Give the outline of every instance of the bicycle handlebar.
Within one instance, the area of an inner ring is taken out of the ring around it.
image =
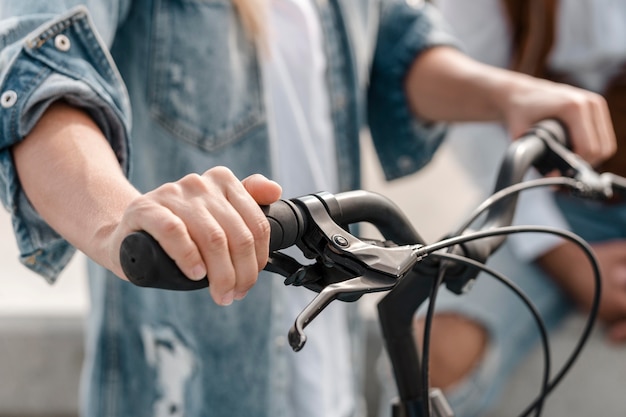
[[[575,185],[579,192],[591,196],[610,197],[613,191],[626,192],[626,179],[610,174],[598,174],[582,159],[567,149],[567,135],[563,126],[556,120],[546,120],[537,124],[522,137],[511,143],[501,164],[492,197],[485,202],[486,211],[483,223],[475,232],[466,225],[446,239],[426,245],[401,210],[391,201],[380,195],[360,190],[336,194],[321,193],[277,202],[262,208],[270,224],[270,260],[264,268],[287,277],[284,284],[304,286],[320,293],[297,318],[289,333],[289,341],[294,350],[301,349],[306,339],[303,328],[335,298],[350,302],[366,292],[389,291],[378,305],[379,317],[402,403],[412,409],[421,409],[424,397],[420,380],[420,363],[412,333],[412,322],[415,312],[438,285],[439,258],[426,256],[442,248],[452,248],[455,253],[483,264],[502,243],[506,235],[495,230],[512,224],[518,191],[528,184],[521,184],[530,167],[535,166],[543,175],[557,168],[569,181],[560,184]],[[187,278],[153,238],[144,232],[134,232],[123,241],[120,253],[122,268],[131,282],[138,286],[177,290],[194,290],[208,286],[208,278],[196,282]],[[477,276],[478,268],[445,265],[445,283],[450,290],[460,293]],[[350,234],[346,227],[359,222],[370,222],[392,243],[378,241],[366,242]],[[307,258],[317,260],[314,264],[305,266],[277,251],[295,244]],[[510,186],[521,186],[511,193]],[[425,256],[427,262],[418,262]]]
[[[501,165],[494,193],[512,184],[520,183],[530,167],[534,165],[543,173],[558,169],[572,176],[579,175],[606,194],[612,186],[626,190],[626,179],[608,174],[598,175],[578,156],[566,149],[567,135],[561,123],[555,120],[545,120],[537,124],[522,137],[511,144]],[[326,222],[325,228],[340,225],[345,228],[349,225],[360,222],[369,222],[378,228],[386,238],[398,245],[424,244],[422,240],[403,213],[389,200],[377,194],[358,190],[334,195],[326,193],[316,195],[332,220]],[[192,290],[204,288],[209,284],[207,279],[196,281],[188,279],[154,239],[146,233],[141,231],[130,234],[123,242],[120,251],[120,258],[123,270],[131,282],[139,286],[176,290]],[[311,228],[323,229],[322,225],[311,224],[311,215],[307,211],[305,197],[283,200],[262,208],[268,219],[271,228],[270,253],[297,244],[307,257],[314,258],[321,249],[314,246],[323,242],[303,244],[302,240],[306,233],[312,234]],[[497,202],[490,207],[480,231],[511,225],[517,199],[516,194]],[[495,236],[462,244],[462,254],[483,263],[503,242],[504,236]],[[466,277],[458,282],[468,281],[472,277]]]
[[[348,225],[360,222],[369,222],[378,228],[384,236],[401,244],[418,243],[423,241],[410,222],[397,206],[379,194],[358,190],[332,195],[325,192],[312,196],[319,200],[335,223]],[[210,285],[207,278],[197,281],[187,278],[154,238],[144,231],[130,233],[123,241],[120,251],[120,259],[123,270],[131,282],[137,286],[186,291],[204,288]],[[309,225],[305,196],[289,200],[280,200],[270,205],[261,207],[269,221],[271,230],[270,239],[270,252],[289,247],[301,241]]]
[[[553,118],[539,122],[524,135],[510,144],[501,163],[494,189],[492,195],[509,186],[522,182],[532,165],[539,170],[542,174],[546,174],[555,169],[563,170],[570,170],[573,164],[577,166],[585,163],[568,150],[568,137],[564,126]],[[516,194],[493,204],[489,209],[480,230],[488,230],[511,225],[513,219],[518,198]],[[504,242],[505,236],[496,236],[468,242],[463,245],[467,256],[480,262],[484,262]]]
[[[478,230],[484,231],[512,225],[519,193],[514,193],[491,204],[490,200],[500,192],[510,187],[522,184],[524,177],[533,165],[543,176],[558,169],[565,177],[572,178],[576,185],[575,192],[586,197],[605,199],[609,198],[615,193],[626,194],[626,179],[610,173],[600,174],[578,155],[569,150],[568,135],[564,126],[558,120],[548,119],[538,123],[524,135],[510,144],[502,160],[491,198],[486,201],[488,208],[485,219]],[[503,234],[472,241],[461,244],[462,250],[457,253],[483,263],[496,251],[506,238]],[[459,282],[466,282],[478,273],[475,270],[466,274]],[[458,293],[460,288],[455,288],[451,277],[448,281],[448,288]],[[462,230],[456,231],[453,235],[473,233],[472,229]],[[572,186],[572,182],[560,184]],[[450,276],[456,273],[449,270]],[[467,271],[466,267],[459,267]]]

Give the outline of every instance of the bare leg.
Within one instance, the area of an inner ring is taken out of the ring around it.
[[[459,315],[446,313],[435,315],[432,327],[430,349],[430,376],[431,386],[443,389],[450,388],[469,374],[484,355],[487,344],[487,332],[481,325]],[[415,322],[415,333],[417,342],[421,347],[424,325],[424,320],[421,318]]]

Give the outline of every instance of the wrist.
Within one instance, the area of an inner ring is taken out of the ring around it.
[[[488,98],[491,101],[498,119],[502,122],[508,123],[514,118],[516,110],[520,108],[521,99],[529,89],[531,83],[534,79],[527,75],[510,71],[502,70],[498,69],[490,78],[486,90]]]
[[[101,213],[101,217],[95,221],[92,235],[90,239],[86,241],[85,248],[86,255],[99,264],[112,272],[122,279],[127,279],[121,267],[119,254],[122,241],[129,234],[133,231],[124,219],[125,214],[132,201],[142,194],[128,183],[122,183],[117,189],[115,194],[110,199],[113,203],[107,210]]]
[[[119,230],[119,223],[112,223],[98,227],[95,232],[87,244],[84,250],[85,254],[92,260],[121,278],[126,279],[121,267],[119,256],[120,247],[123,238],[122,234]]]

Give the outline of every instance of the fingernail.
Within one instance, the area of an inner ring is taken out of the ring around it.
[[[222,297],[221,301],[221,305],[224,306],[228,306],[232,304],[234,299],[234,291],[232,290],[230,291],[229,291]]]
[[[245,291],[239,291],[235,293],[234,298],[236,300],[240,300],[244,298],[247,294],[249,292]]]
[[[206,270],[203,264],[198,264],[192,268],[192,279],[198,280],[202,279],[207,275]]]

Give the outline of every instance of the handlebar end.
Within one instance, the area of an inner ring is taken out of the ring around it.
[[[155,239],[143,230],[129,234],[124,240],[120,248],[120,260],[123,271],[131,283],[137,286],[186,291],[206,288],[208,284],[208,278],[197,281],[187,278],[180,270],[175,263],[164,251]]]
[[[294,352],[300,351],[304,346],[306,342],[307,338],[305,334],[300,330],[298,330],[295,326],[290,329],[288,336],[289,343],[292,348]]]

